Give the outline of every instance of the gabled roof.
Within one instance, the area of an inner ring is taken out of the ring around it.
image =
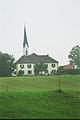
[[[71,69],[75,67],[75,64],[68,64],[70,65],[65,65],[63,66],[65,70],[66,69]]]
[[[34,53],[30,54],[32,55],[24,56],[22,56],[16,63],[16,64],[27,63],[39,63],[41,62],[46,63],[57,63],[59,62],[55,60],[47,55],[38,55]]]

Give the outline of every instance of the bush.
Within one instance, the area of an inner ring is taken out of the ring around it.
[[[63,66],[60,66],[58,69],[57,74],[60,75],[64,75],[65,74],[64,71],[65,73]]]
[[[19,70],[18,75],[21,76],[25,73],[24,72],[23,70]]]
[[[80,69],[60,69],[62,70],[58,70],[58,75],[64,75],[68,74],[73,75],[80,75]]]
[[[65,75],[66,74],[75,75],[80,75],[80,69],[68,69],[64,70]]]

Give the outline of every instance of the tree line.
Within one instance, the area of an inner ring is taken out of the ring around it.
[[[8,76],[12,76],[12,72],[14,71],[15,66],[14,62],[15,60],[13,56],[14,55],[9,55],[8,53],[4,53],[0,52],[0,77],[4,77],[3,76],[5,77]]]

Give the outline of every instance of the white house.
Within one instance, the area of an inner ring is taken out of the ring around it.
[[[48,68],[47,69],[47,73],[45,74],[51,74],[53,72],[58,70],[58,61],[55,60],[48,55],[38,55],[34,53],[33,53],[30,55],[28,55],[28,49],[29,47],[26,34],[26,30],[24,26],[24,34],[23,49],[23,55],[16,63],[16,75],[18,75],[19,71],[22,70],[24,71],[24,75],[34,75],[34,65],[37,64],[41,63],[41,62],[45,64],[47,64]]]
[[[34,53],[30,54],[32,55],[26,55],[28,56],[23,55],[16,63],[16,73],[18,76],[18,72],[21,70],[25,71],[24,72],[24,75],[34,75],[34,65],[38,63],[42,63],[41,62],[45,64],[47,64],[48,68],[47,69],[47,74],[51,74],[52,72],[57,71],[58,67],[58,62],[52,58],[47,55],[38,55]]]

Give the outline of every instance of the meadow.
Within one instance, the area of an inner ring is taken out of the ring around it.
[[[59,76],[33,76],[15,77],[0,77],[0,119],[11,119],[11,118],[15,119],[19,118],[30,119],[28,118],[41,119],[45,118],[52,119],[73,119],[75,118],[80,119],[80,76],[74,75],[67,75],[63,76],[60,76],[61,90],[60,92],[59,89]]]
[[[48,89],[46,90],[51,89],[53,89],[54,90],[59,88],[59,76],[27,76],[27,77],[25,76],[23,77],[0,77],[0,91],[6,91],[8,86],[8,91],[12,91],[19,90],[17,91],[21,90],[19,91],[26,90],[38,90],[36,89],[40,90],[42,89],[43,90]],[[80,91],[80,76],[74,75],[68,75],[64,76],[60,76],[61,89],[73,90],[77,90]]]

